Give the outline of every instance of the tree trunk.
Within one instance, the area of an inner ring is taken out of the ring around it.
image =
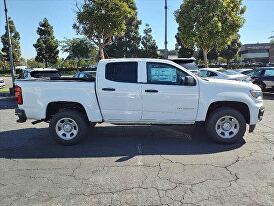
[[[208,68],[210,66],[208,64],[208,60],[207,56],[208,54],[208,50],[207,49],[203,49],[203,56],[204,60],[205,68]]]
[[[103,46],[99,46],[99,60],[104,59],[105,59],[104,53],[104,49]]]
[[[48,63],[49,62],[45,61],[45,68],[48,68]]]

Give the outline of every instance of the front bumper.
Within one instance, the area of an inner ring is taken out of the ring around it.
[[[16,108],[18,109],[15,109],[15,115],[19,116],[18,117],[17,123],[18,121],[18,123],[22,123],[26,122],[27,118],[24,110],[20,109]]]
[[[262,106],[263,107],[260,107],[258,114],[258,120],[261,121],[263,117],[265,110],[266,109]],[[249,133],[252,133],[255,129],[256,125],[254,123],[253,125],[249,125]]]
[[[263,108],[262,106],[259,110],[258,118],[260,122],[262,120],[265,110],[264,106]]]

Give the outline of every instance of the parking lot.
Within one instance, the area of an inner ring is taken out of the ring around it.
[[[263,121],[259,123],[254,133],[245,135],[245,141],[232,145],[219,145],[212,142],[206,135],[202,128],[197,128],[177,126],[118,126],[102,124],[90,129],[85,140],[77,145],[68,147],[57,145],[49,136],[46,123],[32,125],[29,121],[24,124],[17,124],[14,112],[15,104],[13,99],[0,97],[0,205],[7,205],[164,205],[274,205],[274,128],[273,124],[274,110],[274,96],[266,95],[265,100],[266,111]]]

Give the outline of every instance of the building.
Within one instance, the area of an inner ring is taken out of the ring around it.
[[[258,43],[256,44],[246,44],[241,47],[240,51],[240,55],[244,62],[251,63],[261,63],[267,65],[265,64],[272,63],[273,65],[274,61],[274,44],[268,43]]]

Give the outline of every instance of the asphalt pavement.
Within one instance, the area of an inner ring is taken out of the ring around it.
[[[263,121],[258,124],[254,133],[246,133],[245,140],[233,145],[220,145],[211,141],[202,128],[175,126],[116,126],[108,124],[99,124],[94,128],[90,128],[86,138],[76,146],[62,146],[55,143],[49,136],[48,125],[44,123],[33,125],[29,122],[22,124],[17,124],[14,112],[16,105],[13,99],[0,97],[0,205],[274,205],[274,128],[273,124],[274,112],[274,96],[266,95],[265,100],[266,111]]]

